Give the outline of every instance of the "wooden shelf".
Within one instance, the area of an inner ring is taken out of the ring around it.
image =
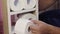
[[[4,34],[13,34],[14,32],[14,26],[11,26],[11,15],[14,15],[24,13],[29,13],[33,12],[34,16],[35,14],[38,20],[38,0],[36,2],[36,7],[31,9],[24,10],[18,11],[12,11],[11,13],[10,8],[10,4],[9,6],[10,2],[9,4],[10,0],[2,0],[2,14],[3,22],[3,26]]]
[[[35,8],[27,10],[18,11],[14,11],[10,12],[10,15],[19,14],[20,13],[31,12],[37,9]]]

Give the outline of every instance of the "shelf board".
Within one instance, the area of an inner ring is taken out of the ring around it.
[[[27,10],[17,11],[10,12],[10,15],[18,14],[27,12],[31,12],[37,9],[35,8]]]
[[[12,26],[12,27],[11,30],[12,28],[12,33],[14,33],[14,26]]]

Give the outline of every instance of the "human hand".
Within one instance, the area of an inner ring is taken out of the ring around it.
[[[30,26],[30,27],[32,34],[48,34],[48,24],[45,23],[41,21],[33,20],[31,21],[35,24],[37,25],[35,26]]]

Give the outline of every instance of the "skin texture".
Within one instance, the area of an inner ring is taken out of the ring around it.
[[[34,20],[32,20],[32,22],[37,25],[33,26],[31,25],[30,27],[32,34],[60,34],[60,28],[47,24],[45,22]]]
[[[39,10],[44,10],[48,8],[50,7],[48,6],[50,6],[54,3],[55,3],[56,0],[39,0]]]
[[[33,34],[60,34],[60,28],[47,24],[45,22],[34,20],[30,20],[35,24],[37,25],[34,26],[32,25],[31,24],[30,29],[32,33]],[[39,10],[45,10],[47,8],[57,0],[39,0]]]

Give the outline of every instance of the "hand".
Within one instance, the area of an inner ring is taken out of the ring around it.
[[[33,20],[31,21],[35,24],[37,25],[35,26],[30,26],[30,27],[32,34],[48,34],[48,24],[45,23],[41,21]]]

